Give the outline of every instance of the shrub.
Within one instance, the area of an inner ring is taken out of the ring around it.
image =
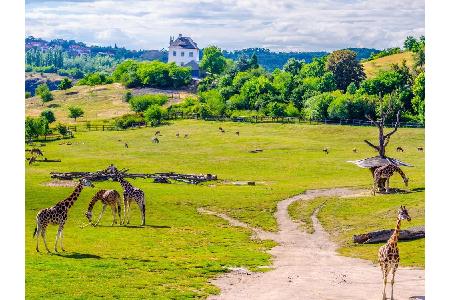
[[[48,87],[46,83],[42,84],[40,84],[36,89],[35,94],[36,92],[36,95],[40,96],[43,102],[47,102],[53,100],[53,96]]]
[[[66,90],[72,87],[72,81],[67,78],[63,78],[61,82],[59,83],[58,88],[60,90]]]
[[[226,106],[225,107],[225,102],[218,90],[214,89],[208,91],[199,93],[200,102],[204,103],[204,107],[203,114],[205,116],[221,116],[224,114]]]
[[[127,114],[115,119],[115,126],[121,129],[125,129],[130,127],[136,124],[139,124],[145,122],[145,120],[142,114]]]
[[[141,95],[132,97],[129,102],[131,109],[136,112],[143,112],[147,110],[150,106],[155,104],[159,106],[164,105],[168,100],[168,96],[161,94],[152,94],[150,95]]]
[[[49,110],[46,110],[42,111],[40,116],[46,118],[48,122],[48,123],[52,123],[55,122],[56,119],[54,115],[53,111]]]
[[[60,134],[64,136],[67,135],[68,132],[67,127],[60,123],[59,122],[56,126],[56,129],[59,133]]]
[[[130,91],[126,91],[123,96],[123,101],[128,103],[131,98],[133,97],[131,92]]]
[[[305,105],[304,112],[306,117],[314,120],[327,118],[328,116],[327,110],[329,105],[333,101],[335,97],[330,93],[323,93],[309,98],[305,101]]]
[[[84,115],[84,112],[80,107],[72,106],[68,108],[69,112],[69,117],[74,119],[76,122],[76,119]]]
[[[87,85],[92,86],[106,84],[113,83],[112,78],[108,77],[107,75],[103,73],[96,72],[94,73],[90,73],[78,81],[77,85]]]
[[[161,107],[161,106],[154,104],[147,109],[144,113],[145,120],[151,124],[151,126],[157,126],[161,124],[162,120],[167,114],[166,110]]]
[[[285,111],[286,116],[291,117],[298,117],[300,116],[300,112],[297,107],[296,107],[292,101],[286,106]]]
[[[32,94],[29,92],[25,92],[25,99],[32,97]]]
[[[276,102],[272,102],[268,104],[265,109],[267,114],[272,117],[280,117],[285,116],[285,112],[286,106],[285,104]]]

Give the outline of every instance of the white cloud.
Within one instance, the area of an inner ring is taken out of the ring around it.
[[[340,0],[336,1],[326,0],[309,1],[305,0],[278,1],[260,0],[241,1],[237,0],[197,1],[182,0],[176,1],[141,1],[137,0],[121,1],[26,1],[26,34],[46,38],[60,38],[74,39],[93,44],[111,45],[115,43],[121,46],[137,49],[160,49],[168,46],[169,36],[181,33],[191,36],[202,47],[213,44],[226,49],[235,49],[251,47],[263,47],[283,51],[298,50],[302,51],[331,50],[347,47],[369,47],[382,48],[400,46],[407,35],[424,35],[424,0]]]

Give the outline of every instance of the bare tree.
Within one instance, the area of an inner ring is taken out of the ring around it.
[[[376,125],[379,131],[379,145],[377,146],[367,140],[363,141],[379,152],[379,156],[385,158],[385,151],[388,144],[392,135],[397,131],[400,124],[400,110],[398,110],[396,116],[396,121],[393,130],[386,134],[384,134],[384,130],[385,122],[387,118],[393,111],[392,105],[388,105],[386,109],[380,100],[380,118],[377,120],[372,119],[369,115],[365,115],[366,118]]]

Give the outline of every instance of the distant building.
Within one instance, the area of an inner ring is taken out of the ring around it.
[[[199,77],[200,73],[199,66],[199,49],[194,41],[189,37],[182,36],[182,34],[179,34],[178,38],[174,40],[174,37],[170,37],[169,53],[168,58],[168,62],[175,62],[179,66],[184,66],[192,68],[192,77]]]

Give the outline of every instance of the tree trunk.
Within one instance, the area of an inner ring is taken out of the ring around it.
[[[360,244],[371,244],[376,243],[387,242],[392,235],[394,231],[393,229],[389,230],[381,230],[353,236],[353,242]],[[423,238],[425,237],[425,230],[424,226],[420,226],[416,227],[412,227],[408,229],[404,230],[400,230],[399,236],[399,240],[413,240]]]

